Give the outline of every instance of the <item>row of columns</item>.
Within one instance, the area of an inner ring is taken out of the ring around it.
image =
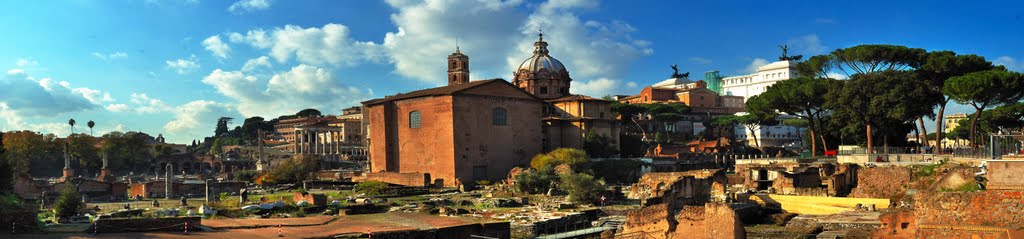
[[[324,131],[301,129],[295,131],[295,138],[294,142],[295,154],[334,156],[347,155],[355,155],[366,156],[366,150],[364,147],[350,146],[344,146],[340,140],[343,136],[341,131],[329,130]]]

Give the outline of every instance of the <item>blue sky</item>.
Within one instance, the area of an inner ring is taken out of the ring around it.
[[[85,121],[96,120],[96,134],[117,130],[140,130],[179,143],[210,135],[219,116],[242,118],[256,115],[270,118],[312,107],[331,114],[368,99],[440,85],[445,82],[445,57],[453,51],[457,40],[463,52],[471,57],[472,79],[509,78],[514,67],[528,57],[538,29],[543,29],[552,56],[564,62],[574,79],[572,92],[596,96],[635,93],[642,87],[667,78],[672,63],[696,76],[707,70],[719,70],[726,75],[739,75],[779,55],[776,45],[790,44],[792,54],[814,55],[849,46],[870,43],[896,44],[984,56],[1015,71],[1024,70],[1024,35],[1023,4],[1018,2],[906,1],[863,2],[753,1],[674,1],[518,0],[496,1],[479,0],[305,1],[256,0],[228,1],[196,0],[112,0],[106,1],[75,0],[69,1],[0,1],[0,91],[0,130],[29,130],[66,135],[68,117],[83,123],[75,129],[81,133]],[[953,106],[953,112],[967,112],[967,107]]]

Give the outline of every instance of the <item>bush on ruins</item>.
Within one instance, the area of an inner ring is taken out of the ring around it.
[[[383,194],[384,190],[388,188],[389,185],[386,183],[378,181],[365,181],[359,183],[354,186],[353,190],[358,193],[362,193],[371,196],[377,196]]]
[[[569,165],[574,171],[579,172],[585,171],[584,168],[587,162],[587,155],[585,151],[579,149],[565,148],[559,148],[548,153],[535,155],[535,157],[531,159],[531,167],[539,170],[552,169],[556,166],[563,164]]]
[[[60,196],[56,202],[54,208],[57,218],[68,218],[77,215],[80,208],[84,205],[82,203],[82,198],[75,187],[70,184],[66,184],[65,188],[61,192]]]
[[[548,191],[554,181],[558,179],[554,174],[553,169],[547,169],[543,170],[533,170],[524,172],[516,176],[516,186],[518,187],[519,191],[531,194],[540,194]]]
[[[559,187],[568,193],[569,199],[572,202],[581,204],[588,203],[595,203],[604,193],[604,182],[600,180],[596,180],[592,175],[581,173],[571,173],[567,174],[563,174],[559,176]]]
[[[274,167],[264,175],[257,178],[257,183],[262,184],[298,183],[308,178],[310,174],[316,170],[316,162],[311,157],[304,155],[299,155],[291,158]]]

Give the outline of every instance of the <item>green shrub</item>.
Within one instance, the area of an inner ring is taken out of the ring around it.
[[[258,174],[259,173],[255,170],[242,170],[236,172],[232,174],[232,179],[242,181],[250,181],[254,179]]]
[[[580,149],[566,148],[558,148],[551,152],[537,155],[531,159],[530,166],[538,170],[552,169],[557,166],[563,164],[569,165],[574,171],[579,172],[585,171],[583,168],[588,161],[586,152]]]
[[[383,194],[384,190],[386,190],[389,186],[388,184],[383,182],[377,181],[365,181],[359,183],[355,185],[353,190],[358,193],[362,193],[368,195],[375,196]]]
[[[531,194],[539,194],[546,193],[551,186],[551,183],[558,179],[554,174],[552,169],[546,169],[544,170],[530,171],[519,174],[516,178],[516,185],[519,191]]]
[[[570,174],[564,174],[559,176],[560,186],[561,189],[567,192],[570,200],[576,203],[592,203],[597,201],[605,193],[604,184],[602,181],[594,179],[594,177],[588,174],[578,173],[572,173]]]
[[[477,186],[488,186],[492,184],[492,182],[488,180],[477,180],[475,181],[474,181]]]
[[[0,209],[8,209],[21,208],[23,204],[22,203],[21,201],[16,195],[12,194],[0,194]]]
[[[56,212],[56,216],[59,218],[64,218],[72,216],[77,215],[79,210],[83,205],[81,196],[78,192],[76,188],[70,185],[70,183],[66,183],[64,188],[61,192],[61,194],[56,202],[54,208]]]

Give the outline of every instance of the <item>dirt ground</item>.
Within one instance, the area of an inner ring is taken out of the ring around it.
[[[393,231],[438,228],[478,223],[470,219],[455,217],[440,217],[427,214],[391,212],[393,213],[342,216],[335,220],[331,217],[282,218],[278,219],[226,219],[204,220],[203,224],[207,226],[224,228],[253,227],[257,228],[224,229],[213,232],[193,232],[186,236],[181,232],[120,233],[112,233],[93,235],[82,233],[64,233],[16,235],[6,238],[38,238],[42,239],[57,238],[212,238],[245,239],[277,237],[279,229],[284,238],[329,238],[335,235],[364,233],[369,232],[373,233]],[[275,227],[279,224],[292,226]],[[301,225],[319,224],[310,226]]]

